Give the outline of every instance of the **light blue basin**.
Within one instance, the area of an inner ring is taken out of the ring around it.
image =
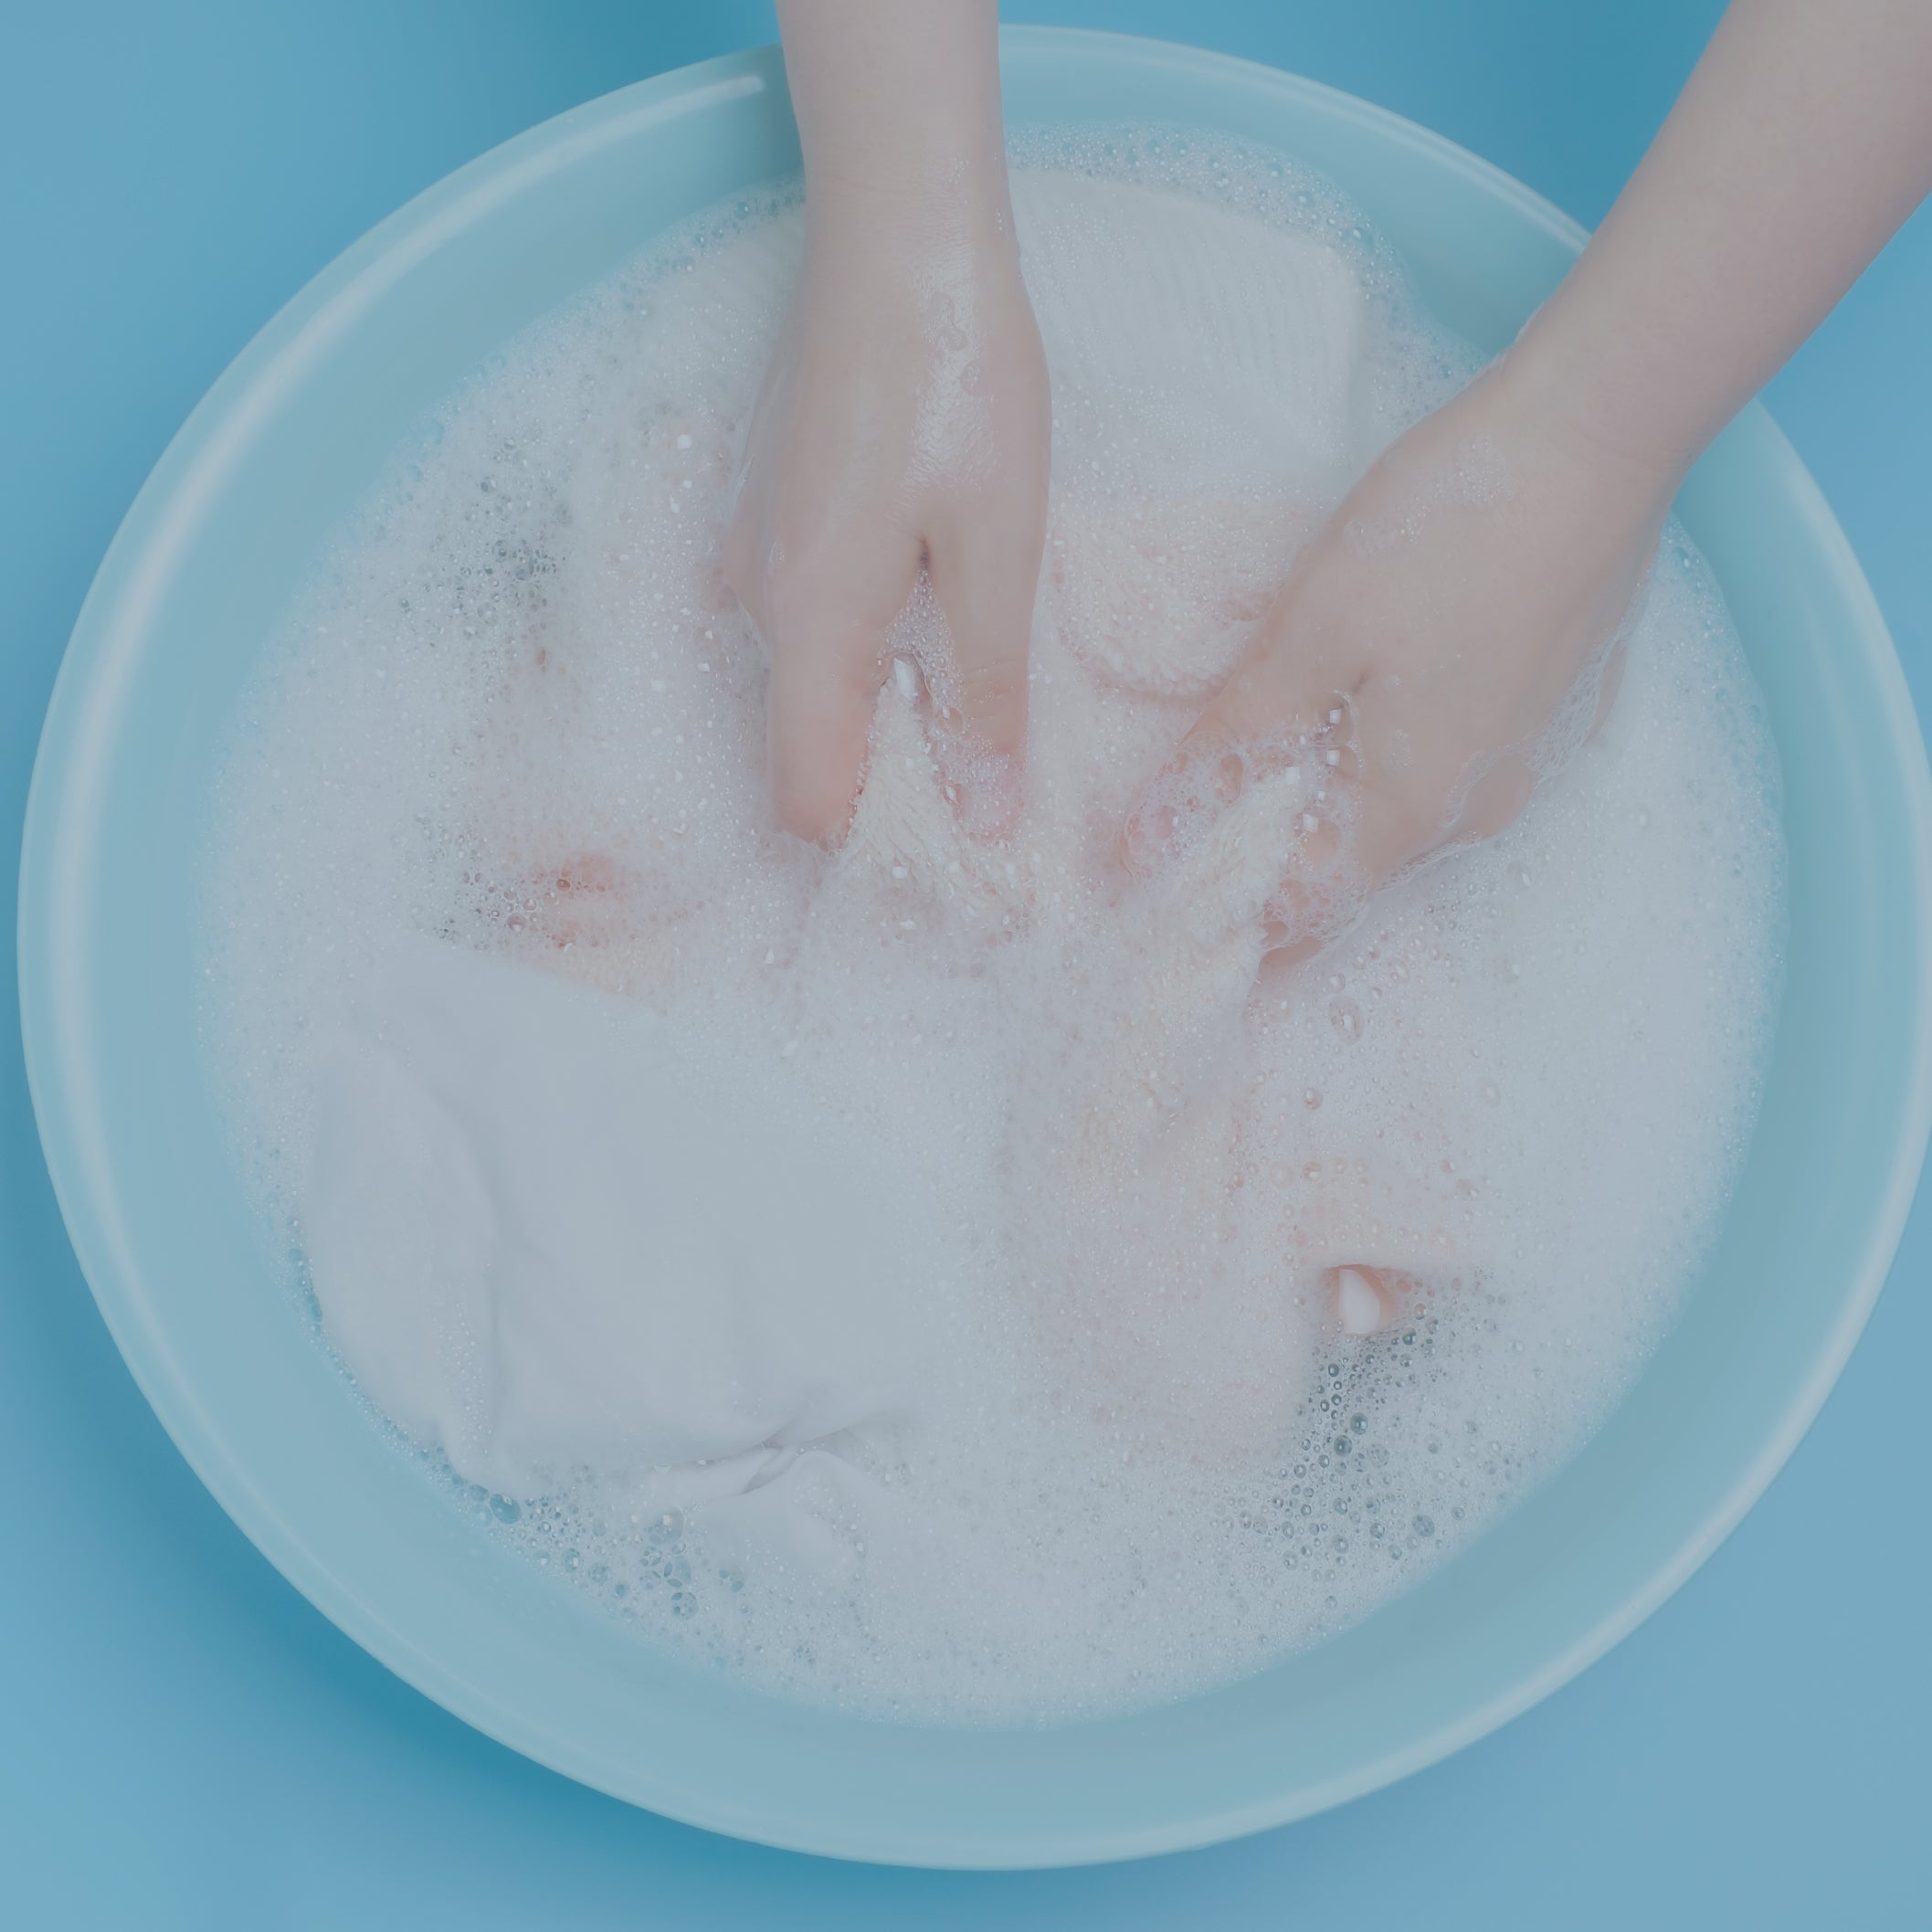
[[[1786,773],[1792,923],[1788,987],[1762,1122],[1718,1254],[1631,1398],[1564,1472],[1433,1578],[1339,1638],[1234,1686],[1139,1716],[1033,1732],[897,1727],[788,1705],[663,1659],[465,1521],[379,1437],[290,1307],[224,1151],[193,1033],[191,862],[209,770],[238,688],[308,562],[380,470],[403,430],[499,343],[689,212],[797,161],[779,60],[765,50],[691,68],[597,101],[506,144],[416,200],[326,269],[247,349],[176,437],[117,535],[76,628],[46,724],[27,818],[19,919],[26,1062],[49,1164],[77,1251],[126,1361],[185,1457],[260,1549],[338,1625],[431,1697],[510,1745],[591,1784],[681,1819],[779,1844],[875,1860],[980,1865],[1080,1862],[1193,1845],[1301,1816],[1403,1775],[1489,1730],[1580,1670],[1659,1604],[1733,1526],[1792,1449],[1839,1371],[1883,1282],[1916,1181],[1932,1104],[1932,784],[1898,662],[1857,565],[1812,483],[1766,415],[1751,409],[1694,471],[1680,509],[1722,582],[1769,702]],[[1431,134],[1328,90],[1212,55],[1080,32],[1024,31],[1005,42],[1010,120],[1167,119],[1278,144],[1337,178],[1409,261],[1437,313],[1485,348],[1500,347],[1561,274],[1583,236],[1529,192]]]

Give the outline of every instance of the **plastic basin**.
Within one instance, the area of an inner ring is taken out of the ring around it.
[[[1786,775],[1792,924],[1786,991],[1761,1121],[1721,1241],[1665,1343],[1609,1424],[1557,1475],[1434,1576],[1344,1634],[1233,1685],[1137,1715],[1042,1729],[945,1729],[864,1721],[782,1702],[664,1657],[470,1525],[375,1431],[281,1287],[227,1151],[195,1040],[192,864],[211,765],[240,686],[306,567],[416,419],[509,335],[694,209],[797,164],[797,145],[776,51],[763,49],[669,74],[564,115],[470,164],[370,233],[291,301],[216,384],[163,458],[120,530],[79,620],[47,719],[26,822],[19,922],[24,1040],[45,1149],[77,1253],[128,1364],[184,1455],[257,1546],[341,1628],[429,1696],[505,1743],[594,1786],[679,1819],[781,1845],[872,1860],[966,1865],[1071,1863],[1194,1845],[1308,1814],[1422,1767],[1507,1719],[1600,1655],[1684,1579],[1764,1490],[1838,1375],[1880,1288],[1916,1183],[1932,1102],[1932,788],[1905,682],[1877,609],[1827,506],[1766,414],[1749,409],[1696,468],[1679,508],[1720,579],[1768,701]],[[1260,68],[1174,47],[1071,31],[1016,31],[1004,41],[1009,120],[1166,120],[1278,145],[1336,177],[1408,259],[1433,310],[1480,346],[1499,348],[1564,271],[1582,231],[1519,185],[1433,135],[1344,95]]]

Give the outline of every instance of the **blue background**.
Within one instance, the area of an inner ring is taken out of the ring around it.
[[[1410,1781],[1311,1822],[1206,1853],[1085,1872],[1004,1876],[892,1873],[771,1853],[658,1821],[565,1781],[467,1730],[343,1639],[254,1552],[183,1465],[121,1366],[69,1252],[39,1155],[12,1024],[0,1038],[0,1921],[25,1927],[280,1927],[1289,1926],[1336,1914],[1358,1926],[1890,1927],[1932,1924],[1927,1753],[1932,1721],[1924,1432],[1932,1213],[1922,1199],[1870,1332],[1811,1437],[1747,1524],[1663,1611],[1587,1675],[1498,1735]],[[0,884],[11,905],[20,818],[45,699],[93,566],[165,441],[228,360],[309,275],[401,201],[484,149],[567,106],[660,69],[775,35],[766,5],[638,0],[243,0],[28,8],[6,1],[0,24]],[[1446,132],[1594,223],[1662,119],[1720,10],[1711,0],[1066,1],[1006,15],[1153,33],[1264,59],[1356,91]],[[1848,530],[1894,628],[1923,716],[1932,693],[1932,209],[1919,214],[1768,394]]]

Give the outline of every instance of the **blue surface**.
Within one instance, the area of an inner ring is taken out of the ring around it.
[[[125,1378],[74,1269],[44,1179],[10,1037],[0,1067],[0,1444],[11,1456],[9,1561],[0,1578],[0,1901],[28,1924],[235,1925],[977,1924],[1261,1924],[1343,1908],[1365,1923],[1909,1925],[1924,1909],[1922,1748],[1932,1697],[1919,1607],[1926,1587],[1913,1362],[1932,1335],[1919,1283],[1932,1243],[1921,1211],[1869,1336],[1809,1442],[1730,1546],[1647,1628],[1552,1703],[1438,1770],[1328,1818],[1219,1852],[1090,1874],[975,1880],[860,1871],[753,1851],[625,1811],[491,1747],[390,1679],[294,1597],[197,1488]],[[0,583],[0,832],[8,858],[46,689],[94,561],[166,438],[227,360],[310,272],[406,195],[500,137],[618,81],[769,32],[760,8],[681,8],[672,30],[634,7],[420,5],[400,22],[360,4],[304,15],[255,6],[157,23],[125,8],[12,26],[0,86],[0,248],[13,294],[0,310],[12,459],[0,481],[9,566]],[[1125,5],[1052,9],[1052,17],[1169,34],[1272,59],[1381,100],[1484,153],[1589,220],[1599,215],[1688,66],[1713,10],[1360,5],[1344,26],[1255,7]],[[1771,395],[1858,546],[1925,703],[1932,596],[1921,554],[1932,378],[1922,340],[1932,286],[1932,227],[1923,216]]]
[[[122,1356],[178,1449],[260,1550],[342,1629],[447,1708],[540,1761],[659,1812],[765,1842],[862,1859],[981,1868],[1072,1863],[1201,1845],[1309,1814],[1442,1758],[1585,1668],[1689,1574],[1764,1492],[1846,1362],[1892,1263],[1932,1125],[1932,778],[1895,652],[1841,531],[1767,412],[1754,406],[1695,468],[1679,507],[1732,605],[1782,755],[1791,919],[1784,1002],[1756,1135],[1723,1233],[1673,1330],[1614,1417],[1562,1471],[1439,1572],[1321,1647],[1192,1698],[1045,1731],[888,1726],[783,1703],[639,1644],[578,1592],[559,1589],[399,1466],[278,1295],[264,1295],[262,1234],[200,1065],[196,852],[238,694],[290,598],[422,411],[438,408],[486,354],[676,221],[795,163],[796,147],[776,48],[724,54],[605,95],[490,151],[371,230],[284,307],[206,395],[144,486],[93,583],[55,689],[30,793],[21,878],[21,1000],[29,1083],[67,1230]],[[1399,116],[1281,70],[1140,37],[1014,26],[1002,58],[1010,115],[1157,118],[1279,143],[1341,181],[1412,269],[1420,299],[1482,348],[1499,350],[1575,257],[1582,229],[1512,179]]]

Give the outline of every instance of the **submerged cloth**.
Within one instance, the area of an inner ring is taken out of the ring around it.
[[[469,1479],[526,1498],[590,1478],[728,1526],[823,1568],[879,1528],[889,1469],[932,1409],[934,1332],[925,1281],[942,1244],[866,1148],[800,1093],[775,1112],[771,1070],[702,1062],[691,1040],[639,1004],[513,961],[417,938],[382,950],[347,987],[318,1098],[313,1155],[297,1202],[307,1266],[332,1338],[375,1404]],[[1229,672],[1293,548],[1337,491],[1358,436],[1364,298],[1354,270],[1330,248],[1185,196],[1094,180],[1072,195],[1019,177],[1014,198],[1061,419],[1036,660],[1076,662],[1113,693],[1167,700],[1205,692]],[[1008,1137],[1034,1204],[1017,1272],[1050,1284],[1049,1337],[1102,1336],[1122,1399],[1151,1414],[1235,1416],[1251,1434],[1292,1398],[1301,1345],[1278,1293],[1251,1294],[1226,1244],[1203,1263],[1200,1233],[1231,1198],[1232,1113],[1217,1085],[1260,955],[1259,919],[1296,797],[1260,787],[1155,905],[1072,934],[1036,1029],[1069,1044],[1024,1096]],[[1040,865],[964,831],[910,684],[889,681],[878,702],[868,777],[849,840],[820,878],[811,926],[831,946],[892,913],[962,946],[1036,919]],[[1080,718],[1041,704],[1034,757],[1047,865],[1089,870],[1083,852],[1107,755]]]
[[[529,1496],[584,1474],[677,1506],[786,1488],[755,1506],[853,1504],[856,1431],[884,1452],[912,1409],[923,1351],[911,1325],[921,1251],[904,1202],[856,1163],[833,1122],[799,1104],[778,1115],[727,1067],[704,1066],[645,1008],[529,968],[428,940],[390,947],[352,984],[328,1062],[300,1223],[310,1273],[332,1337],[371,1398],[407,1433],[445,1452],[458,1474],[512,1495]]]

